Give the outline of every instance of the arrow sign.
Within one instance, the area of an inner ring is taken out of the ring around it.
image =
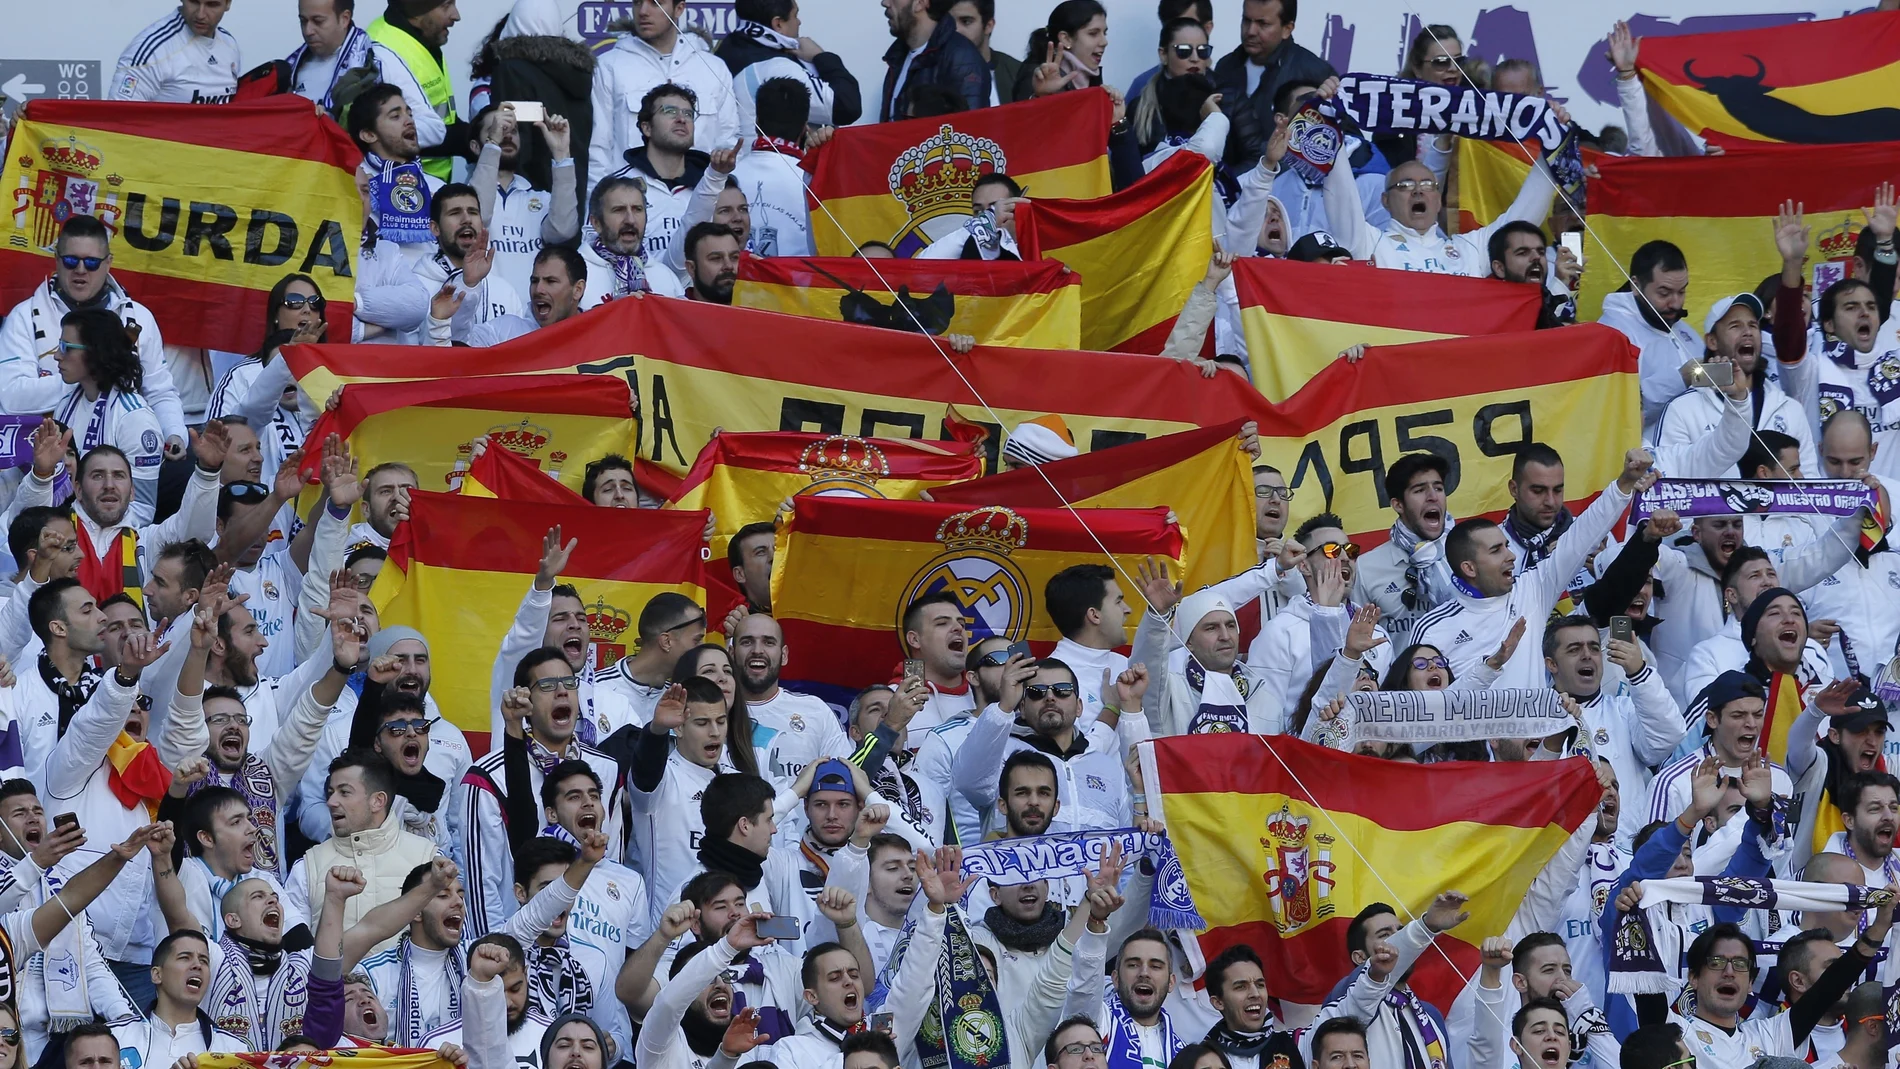
[[[42,94],[46,91],[46,84],[28,81],[26,73],[18,73],[0,85],[0,94],[10,99],[21,100],[31,95]]]

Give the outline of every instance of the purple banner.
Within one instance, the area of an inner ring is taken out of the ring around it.
[[[1855,480],[1754,481],[1740,480],[1714,481],[1664,478],[1636,496],[1630,519],[1637,522],[1660,510],[1671,510],[1683,517],[1773,513],[1834,516],[1847,516],[1862,508],[1873,508],[1877,499],[1875,490]]]
[[[20,468],[29,466],[32,461],[33,437],[42,420],[40,415],[0,415],[0,468]]]

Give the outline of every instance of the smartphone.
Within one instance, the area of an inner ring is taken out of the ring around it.
[[[1726,361],[1712,361],[1699,364],[1694,373],[1697,385],[1726,388],[1734,383],[1733,365]]]
[[[1010,644],[1005,652],[1011,657],[1019,656],[1028,660],[1036,659],[1027,641],[1018,641]]]
[[[794,916],[777,916],[758,922],[757,930],[760,937],[784,941],[795,941],[801,936],[801,929],[798,919]]]
[[[1609,632],[1612,640],[1628,643],[1633,641],[1633,630],[1630,618],[1626,616],[1612,616],[1609,623]]]
[[[923,660],[918,658],[906,658],[903,665],[903,676],[908,679],[923,679],[925,675],[925,668]]]
[[[1583,244],[1583,233],[1576,231],[1569,231],[1560,235],[1560,247],[1569,250],[1580,266],[1584,263]]]
[[[882,1032],[889,1034],[894,1026],[894,1014],[890,1012],[878,1012],[872,1014],[869,1019],[869,1030],[876,1032]]]
[[[518,124],[524,124],[544,122],[546,118],[546,112],[545,105],[539,101],[506,101],[503,106],[512,107]]]
[[[77,824],[77,818],[75,813],[71,812],[68,812],[56,815],[53,819],[53,825],[56,827]]]

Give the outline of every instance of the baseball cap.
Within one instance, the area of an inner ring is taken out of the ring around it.
[[[1738,304],[1753,311],[1758,320],[1764,317],[1765,311],[1760,298],[1751,292],[1745,292],[1720,299],[1711,308],[1705,320],[1704,333],[1712,333],[1714,328],[1728,312]]]
[[[1827,726],[1847,732],[1860,732],[1875,724],[1892,724],[1884,702],[1863,683],[1847,701],[1848,712],[1831,718]]]
[[[1324,230],[1310,232],[1298,239],[1289,250],[1287,258],[1294,261],[1311,262],[1329,261],[1338,257],[1350,257],[1349,251],[1341,246],[1334,237]]]
[[[831,758],[820,762],[814,775],[808,795],[824,791],[841,793],[856,797],[856,790],[849,766],[843,760]]]

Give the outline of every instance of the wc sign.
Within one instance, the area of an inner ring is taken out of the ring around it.
[[[636,4],[631,0],[587,0],[579,5],[576,18],[578,29],[584,40],[598,51],[600,45],[616,35],[608,28],[618,22],[631,21]],[[737,20],[732,0],[689,0],[680,15],[681,29],[697,29],[707,33],[715,44],[735,27]]]

